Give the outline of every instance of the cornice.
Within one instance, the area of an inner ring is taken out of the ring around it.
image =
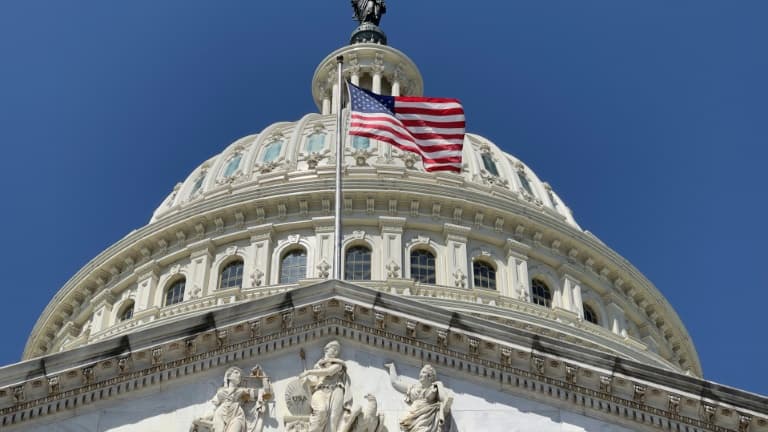
[[[655,305],[656,312],[676,333],[695,374],[701,373],[697,355],[688,335],[678,316],[659,292],[629,263],[590,235],[544,213],[539,209],[509,194],[506,200],[478,185],[467,183],[466,188],[458,189],[439,185],[431,176],[409,173],[397,182],[398,198],[407,201],[419,200],[428,203],[442,202],[442,209],[457,208],[482,209],[489,218],[502,218],[502,226],[516,227],[510,237],[530,248],[529,256],[536,254],[544,240],[561,245],[558,250],[572,253],[552,256],[570,263],[578,269],[587,267],[584,262],[601,263],[604,280],[629,280],[617,289],[642,315],[648,315],[647,307]],[[74,292],[87,298],[89,287],[84,284],[94,272],[109,268],[115,269],[129,258],[137,263],[147,259],[145,253],[133,260],[132,255],[137,250],[146,250],[148,245],[152,247],[149,254],[152,260],[167,260],[169,256],[181,256],[186,249],[186,230],[203,220],[233,220],[236,213],[240,213],[243,219],[261,221],[261,225],[244,229],[270,232],[275,228],[262,217],[257,209],[277,205],[270,197],[287,194],[290,200],[305,199],[312,205],[321,196],[332,191],[332,181],[323,178],[292,183],[262,186],[257,190],[246,186],[236,194],[224,195],[191,204],[184,210],[139,229],[119,241],[92,260],[65,284],[48,305],[36,324],[24,353],[25,359],[30,356],[35,337],[53,314],[53,310]],[[384,199],[391,200],[392,192],[380,178],[375,176],[369,179],[353,177],[345,181],[345,186],[352,190],[364,190],[366,195],[376,198],[381,194],[386,194]],[[440,210],[434,223],[441,224],[449,235],[469,236],[471,221],[467,220],[474,213],[467,211],[457,219],[462,225],[454,224],[456,217],[448,218]],[[135,267],[131,273],[120,273],[104,285],[109,286],[136,272]],[[236,223],[219,228],[230,234],[239,231]],[[432,183],[427,194],[424,184],[428,179]],[[431,209],[424,205],[419,217]],[[390,217],[374,213],[372,217]],[[317,210],[311,208],[309,217]],[[324,219],[328,216],[320,216],[313,219]],[[626,294],[634,290],[635,296]]]
[[[0,416],[3,426],[12,426],[73,409],[72,401],[86,394],[96,395],[93,404],[157,385],[172,385],[176,378],[191,376],[205,369],[205,364],[223,366],[250,356],[277,355],[307,341],[319,343],[333,335],[344,343],[364,344],[366,348],[399,358],[406,351],[419,358],[428,358],[454,376],[490,385],[503,391],[640,430],[674,429],[687,426],[718,432],[741,431],[766,432],[768,398],[625,359],[563,341],[487,321],[413,300],[337,281],[327,281],[290,292],[180,319],[124,336],[0,369]],[[22,417],[17,413],[33,411],[39,415]]]

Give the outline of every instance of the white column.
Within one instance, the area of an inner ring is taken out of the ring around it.
[[[400,82],[397,80],[395,80],[392,85],[391,95],[394,96],[400,96]]]
[[[351,75],[351,83],[357,86],[359,86],[359,72],[357,71],[353,71]]]
[[[190,262],[187,269],[187,277],[185,286],[184,299],[186,301],[195,298],[199,298],[207,295],[217,289],[216,283],[209,283],[212,262],[215,255],[215,248],[213,242],[207,240],[194,246],[190,255]]]
[[[334,274],[332,266],[334,255],[334,241],[335,223],[333,215],[325,217],[318,217],[312,218],[315,231],[315,236],[316,252],[314,255],[314,262],[307,265],[312,265],[310,272],[311,277],[323,278],[327,278]]]
[[[322,100],[322,113],[323,115],[327,115],[331,114],[331,102],[330,98],[326,96]]]
[[[91,302],[96,305],[91,324],[91,334],[94,334],[107,328],[111,323],[110,318],[114,304],[116,299],[109,289],[104,289],[94,297]]]
[[[625,316],[624,312],[620,306],[613,302],[611,302],[606,306],[606,310],[608,315],[606,318],[606,323],[607,325],[613,333],[620,335],[625,331]]]
[[[444,267],[447,271],[449,281],[448,285],[467,289],[471,287],[471,273],[468,269],[469,258],[467,254],[467,237],[471,228],[448,223],[445,223],[443,230],[445,236],[446,252]]]
[[[581,285],[579,281],[568,273],[563,273],[562,278],[561,301],[559,306],[565,309],[575,313],[581,317],[583,316],[583,313],[581,305]]]
[[[252,287],[269,285],[276,282],[270,280],[270,266],[272,250],[272,244],[273,224],[266,224],[255,227],[249,229],[251,236],[251,244],[249,248],[249,260],[252,264],[250,269],[246,269],[248,280],[248,286]]]
[[[332,114],[336,114],[338,109],[338,103],[340,95],[340,90],[337,82],[333,84],[332,93],[332,101],[331,112]]]
[[[137,270],[140,275],[137,280],[138,286],[135,302],[135,313],[148,309],[154,306],[153,301],[158,284],[159,276],[159,267],[153,262]]]
[[[402,240],[403,228],[407,219],[400,217],[394,217],[382,216],[378,218],[381,231],[383,249],[382,253],[384,276],[388,279],[391,272],[393,278],[404,278],[404,273],[402,253],[403,247]]]
[[[507,239],[506,245],[507,263],[506,267],[508,284],[499,288],[502,295],[517,299],[527,299],[529,291],[529,286],[527,266],[528,258],[527,254],[531,247],[512,239]]]

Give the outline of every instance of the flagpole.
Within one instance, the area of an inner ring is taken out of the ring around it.
[[[343,56],[337,56],[338,81],[337,88],[338,88],[336,110],[337,114],[336,131],[337,142],[336,143],[336,171],[335,194],[335,221],[334,244],[334,252],[333,265],[334,279],[338,280],[342,280],[341,264],[342,244],[341,220],[342,216],[342,168],[344,160],[343,146],[342,125],[343,121],[342,110],[343,105],[342,100],[342,91],[343,83],[342,78],[343,60]]]

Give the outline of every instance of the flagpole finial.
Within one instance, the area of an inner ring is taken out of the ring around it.
[[[340,55],[336,57],[337,63],[343,63],[344,61],[344,56],[342,55]]]

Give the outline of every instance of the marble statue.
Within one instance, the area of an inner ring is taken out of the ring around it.
[[[268,401],[272,399],[272,391],[269,379],[259,366],[252,368],[250,377],[243,377],[243,371],[238,367],[234,366],[227,369],[224,376],[223,386],[219,388],[211,400],[214,407],[212,411],[194,421],[190,431],[195,432],[261,432],[264,424],[264,419],[268,412]]]
[[[349,418],[352,402],[350,387],[350,382],[345,362],[338,358],[340,354],[340,344],[336,341],[330,341],[324,348],[324,357],[316,363],[312,369],[302,372],[299,377],[309,389],[311,394],[310,401],[311,412],[309,418],[309,432],[341,432],[343,427],[345,419]]]
[[[442,432],[453,401],[452,395],[437,378],[435,369],[430,365],[426,365],[420,370],[418,383],[409,386],[399,379],[394,363],[385,364],[389,371],[391,382],[394,388],[405,395],[405,402],[410,405],[410,410],[399,420],[400,427],[402,432]]]
[[[367,23],[371,23],[377,26],[379,26],[382,15],[386,13],[386,5],[384,0],[351,0],[352,5],[354,12],[354,16],[360,24]]]
[[[378,404],[376,398],[370,394],[364,396],[365,401],[364,405],[356,407],[344,421],[341,432],[386,432],[387,430],[384,424],[384,415],[378,413]]]

